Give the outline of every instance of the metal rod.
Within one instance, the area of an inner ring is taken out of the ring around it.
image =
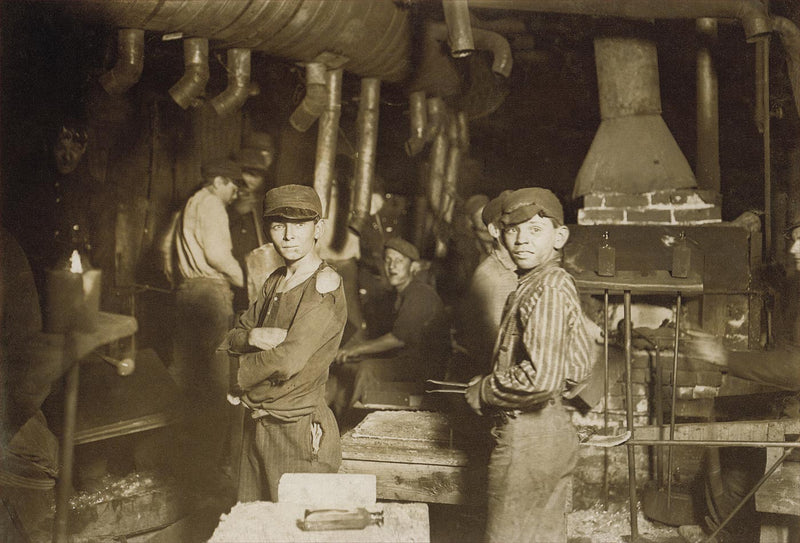
[[[663,386],[662,371],[660,357],[660,350],[657,344],[655,350],[655,368],[656,372],[655,379],[655,383],[656,391],[655,395],[656,409],[656,423],[659,427],[663,426]],[[659,448],[656,451],[656,469],[658,488],[663,488],[664,479],[663,466],[663,449]]]
[[[679,341],[680,325],[681,303],[681,293],[677,291],[676,302],[675,333],[673,364],[671,382],[671,390],[672,394],[671,401],[670,424],[670,430],[669,435],[670,441],[674,441],[675,425],[675,415],[677,396],[677,379],[678,363]],[[672,449],[668,446],[667,453],[667,509],[669,510],[671,506],[672,468]]]
[[[757,491],[763,484],[777,469],[791,452],[791,450],[784,451],[783,455],[777,460],[748,493],[742,499],[737,505],[721,523],[717,527],[713,532],[705,541],[705,543],[710,543],[717,540],[713,539],[719,533],[744,505]]]
[[[603,370],[604,372],[604,396],[603,409],[604,435],[608,434],[609,411],[608,410],[609,386],[609,324],[608,320],[609,300],[609,291],[605,288],[604,295],[604,322],[603,326],[604,362]],[[603,450],[603,506],[604,510],[608,510],[609,500],[609,480],[608,476],[609,460],[609,453],[607,449]]]
[[[760,56],[762,69],[760,75],[762,82],[761,96],[756,97],[762,101],[763,115],[764,195],[764,206],[765,214],[764,218],[765,242],[764,254],[768,263],[771,258],[772,245],[772,214],[771,147],[769,69],[770,36],[766,35],[757,42],[757,56]]]
[[[72,492],[72,476],[74,456],[75,429],[77,413],[80,362],[74,358],[74,345],[75,339],[71,332],[65,335],[65,352],[72,364],[66,375],[65,384],[64,414],[62,435],[59,453],[59,476],[57,480],[55,522],[53,537],[53,543],[66,543],[68,539],[69,499]]]
[[[631,432],[631,440],[634,436],[634,423],[632,389],[632,347],[631,300],[631,290],[624,290],[624,299],[625,339],[626,389],[626,402],[627,430]],[[635,460],[635,447],[629,443],[627,447],[629,486],[631,541],[635,543],[638,539],[638,509],[636,485]]]
[[[800,448],[800,443],[792,442],[758,441],[713,440],[681,440],[631,439],[625,443],[637,446],[701,446],[724,447],[743,447],[762,448],[777,447]]]

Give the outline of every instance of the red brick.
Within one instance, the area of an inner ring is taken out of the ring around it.
[[[625,214],[624,210],[620,209],[580,209],[578,212],[578,224],[620,224],[624,222]]]
[[[645,209],[641,210],[628,210],[627,215],[627,223],[647,223],[670,224],[672,220],[671,210],[665,209]]]
[[[615,193],[605,193],[605,208],[626,208],[646,206],[650,204],[650,200],[647,194],[637,194]]]
[[[713,207],[690,209],[675,209],[674,212],[675,221],[679,223],[690,223],[702,221],[706,222],[712,220],[717,221],[721,221],[721,208],[714,206]]]
[[[632,369],[631,374],[631,381],[634,383],[646,383],[650,381],[650,371],[643,369]]]

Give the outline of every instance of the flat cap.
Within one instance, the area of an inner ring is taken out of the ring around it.
[[[482,221],[486,226],[499,221],[503,211],[503,205],[507,196],[513,192],[512,190],[505,190],[498,196],[485,205],[482,212]]]
[[[529,187],[514,191],[505,198],[501,220],[504,226],[510,226],[524,222],[539,214],[556,220],[560,225],[564,225],[563,209],[561,203],[554,193],[547,189],[536,187]]]
[[[392,249],[400,253],[414,261],[418,261],[420,258],[419,250],[411,243],[399,237],[395,237],[387,240],[384,244],[384,249]]]
[[[207,179],[219,176],[225,177],[234,180],[241,180],[243,177],[242,170],[239,164],[229,159],[217,159],[206,162],[202,165],[201,170],[202,176]]]
[[[319,197],[313,188],[305,185],[289,184],[270,189],[265,196],[264,205],[264,217],[281,217],[291,219],[309,220],[322,216],[322,206]]]

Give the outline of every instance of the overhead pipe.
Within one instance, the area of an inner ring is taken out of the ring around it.
[[[441,205],[443,196],[444,179],[446,174],[449,142],[446,126],[446,107],[441,97],[433,97],[428,100],[429,108],[429,117],[432,110],[442,117],[439,127],[434,136],[429,158],[428,187],[428,198],[430,209],[435,217],[441,218],[443,210]]]
[[[297,130],[301,132],[308,130],[311,126],[320,116],[328,103],[328,93],[326,90],[326,75],[327,69],[325,64],[320,62],[312,62],[306,64],[306,91],[304,99],[291,115],[289,120],[291,125]]]
[[[358,152],[356,164],[354,194],[354,206],[351,218],[351,226],[359,232],[369,219],[370,208],[376,159],[379,115],[380,87],[381,80],[374,78],[362,78],[361,83],[361,91],[357,121],[358,131]]]
[[[435,96],[428,99],[426,103],[427,116],[428,120],[425,132],[425,138],[426,142],[431,142],[435,139],[437,135],[445,129],[447,109],[444,101],[441,97]]]
[[[428,122],[427,117],[427,113],[426,96],[425,91],[416,91],[409,94],[409,112],[411,136],[405,143],[404,149],[409,156],[415,156],[423,149],[426,142],[425,136]]]
[[[458,123],[456,115],[454,114],[450,116],[447,129],[448,151],[447,163],[444,180],[442,194],[442,202],[440,206],[442,218],[446,223],[451,224],[457,196],[458,180],[460,176],[460,169],[463,153],[463,149],[460,144]]]
[[[470,143],[470,138],[467,114],[463,111],[459,111],[456,116],[457,139],[459,146],[464,150],[468,150]]]
[[[144,65],[144,30],[129,28],[123,28],[118,31],[117,58],[115,66],[109,71],[100,76],[99,80],[106,92],[113,95],[123,94],[139,81]]]
[[[187,36],[203,37],[213,41],[216,47],[249,49],[301,63],[317,61],[319,55],[331,51],[348,60],[340,67],[349,72],[364,77],[376,77],[388,82],[397,83],[404,81],[411,71],[411,28],[409,10],[390,0],[372,0],[368,2],[301,0],[208,1],[146,0],[72,0],[64,4],[80,18],[93,20],[103,24],[159,32],[179,32]]]
[[[337,149],[339,123],[341,111],[341,98],[343,71],[341,68],[327,71],[325,75],[326,104],[319,121],[314,179],[314,187],[321,200],[323,211],[323,217],[327,218],[329,209]]]
[[[493,56],[492,71],[507,78],[510,75],[513,63],[511,48],[508,42],[502,35],[486,30],[474,28],[473,33],[475,46],[477,50],[487,50],[491,52]],[[447,26],[442,23],[431,23],[427,26],[432,39],[442,42],[449,40],[449,34]]]
[[[787,68],[798,115],[800,115],[800,29],[789,19],[782,17],[776,16],[772,18],[773,30],[779,35],[786,52],[786,56]]]
[[[714,58],[714,51],[717,41],[717,23],[716,19],[702,18],[696,21],[696,29],[699,40],[696,64],[696,92],[697,154],[695,171],[699,188],[719,192],[721,188],[721,180],[719,154],[719,111],[718,78]]]
[[[236,48],[228,49],[227,56],[228,84],[227,88],[220,94],[211,100],[211,104],[219,115],[222,116],[237,110],[245,103],[249,94],[250,85],[251,57],[251,53],[249,49]]]
[[[200,96],[204,93],[210,74],[208,59],[209,51],[208,40],[204,38],[188,38],[183,41],[185,72],[181,79],[169,89],[169,94],[181,108],[186,109],[197,105]]]
[[[616,0],[612,2],[607,0],[469,0],[470,9],[492,9],[585,15],[597,17],[615,17],[633,19],[672,19],[729,18],[741,20],[747,40],[772,32],[772,25],[765,4],[758,0],[705,0],[679,1],[649,0]]]
[[[468,6],[467,0],[442,0],[442,4],[446,25],[448,32],[448,43],[450,48],[451,54],[454,58],[462,58],[471,54],[475,51],[476,47],[473,38],[473,33]]]

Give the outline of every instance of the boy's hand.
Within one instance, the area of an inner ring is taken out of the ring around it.
[[[287,335],[287,329],[271,327],[252,328],[248,335],[248,344],[262,350],[268,350],[274,348],[284,341]]]
[[[468,404],[473,410],[473,411],[479,415],[483,415],[481,408],[480,391],[482,384],[483,378],[482,374],[474,377],[469,382],[465,394],[465,398]]]

